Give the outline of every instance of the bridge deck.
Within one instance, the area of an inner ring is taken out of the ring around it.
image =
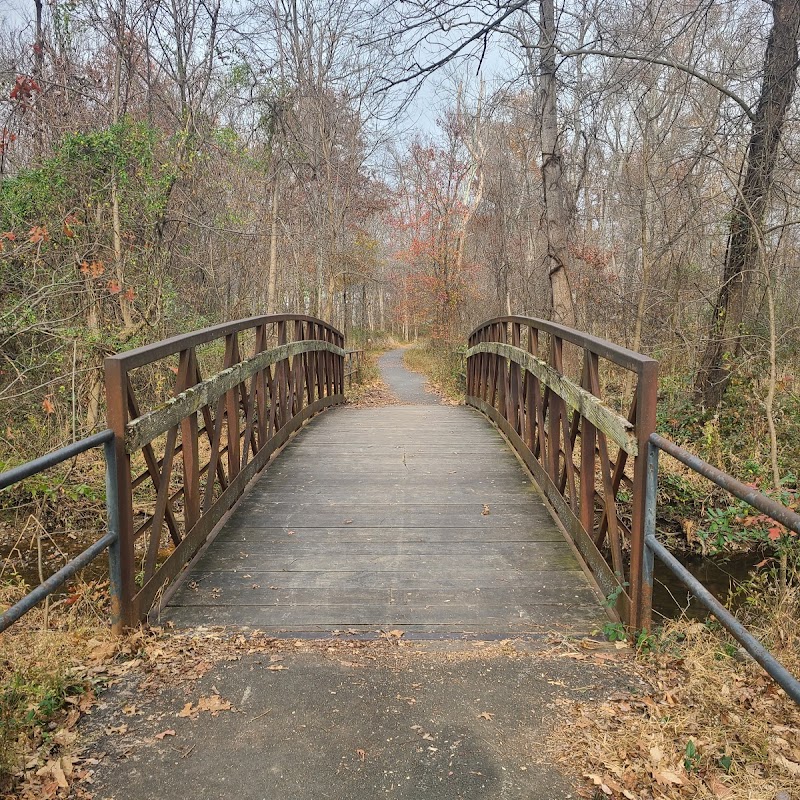
[[[399,367],[397,355],[390,353],[382,367],[397,396],[417,403],[370,409],[335,409],[326,412],[299,433],[239,505],[220,534],[200,558],[161,616],[179,625],[222,624],[292,632],[370,631],[400,628],[410,633],[519,635],[563,628],[585,633],[605,620],[598,598],[522,468],[500,436],[476,410],[438,405],[434,397],[420,392],[419,379]]]

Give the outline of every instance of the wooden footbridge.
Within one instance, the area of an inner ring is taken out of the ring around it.
[[[433,405],[419,387],[406,403],[367,411],[344,407],[348,357],[341,332],[314,318],[281,316],[235,322],[107,359],[108,418],[115,433],[120,521],[120,620],[129,625],[151,613],[181,625],[224,624],[287,632],[373,631],[398,628],[425,635],[515,635],[561,629],[588,633],[606,619],[601,600],[610,595],[619,614],[638,626],[648,610],[633,551],[632,570],[624,562],[625,540],[642,542],[643,503],[634,501],[626,512],[618,508],[619,488],[643,482],[646,443],[655,415],[655,361],[543,322],[519,319],[491,322],[471,336],[468,369],[468,407]],[[599,399],[601,356],[634,375],[632,415],[623,418]],[[176,375],[173,396],[148,411],[138,399],[166,369]],[[396,363],[391,374],[402,398],[409,375]],[[502,435],[533,472],[549,501],[535,487]],[[575,463],[577,435],[596,444]],[[575,363],[583,374],[581,385],[570,380],[562,365]],[[602,541],[608,542],[609,566],[601,550]],[[575,338],[575,353],[563,350]]]
[[[326,636],[334,631],[371,632],[398,629],[421,636],[523,636],[556,630],[588,634],[611,615],[635,630],[649,627],[654,557],[673,570],[788,692],[800,702],[800,686],[663,547],[655,537],[658,455],[663,451],[792,530],[800,532],[800,516],[656,435],[657,362],[647,357],[548,321],[513,316],[490,320],[470,334],[466,356],[466,408],[435,404],[391,353],[383,366],[399,402],[382,408],[354,409],[344,404],[356,354],[345,350],[344,335],[327,323],[304,315],[270,315],[224,324],[110,357],[105,363],[109,430],[0,476],[0,489],[92,447],[106,448],[109,533],[0,618],[1,630],[106,548],[110,556],[114,625],[120,629],[153,615],[178,625],[217,624]]]

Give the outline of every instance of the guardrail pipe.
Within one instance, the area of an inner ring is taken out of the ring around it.
[[[785,691],[800,706],[800,682],[736,619],[655,537],[648,537],[645,544],[719,621],[743,647]]]
[[[113,437],[104,444],[104,453],[106,465],[105,479],[106,497],[106,511],[108,532],[113,538],[108,548],[109,576],[109,588],[111,604],[111,623],[113,632],[119,635],[122,631],[121,582],[121,568],[119,534],[120,527],[119,498],[117,482],[116,455],[115,443]]]
[[[40,602],[59,588],[71,577],[81,569],[86,566],[115,541],[113,534],[108,533],[47,579],[18,602],[3,613],[0,617],[0,632],[5,630]]]

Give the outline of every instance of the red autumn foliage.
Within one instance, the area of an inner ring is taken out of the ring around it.
[[[41,88],[37,82],[32,76],[26,75],[17,75],[14,85],[9,95],[10,100],[17,102],[23,113],[31,107],[35,98],[34,95],[41,93]]]

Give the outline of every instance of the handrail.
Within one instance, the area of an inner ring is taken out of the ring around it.
[[[12,468],[0,474],[0,491],[25,479],[77,456],[89,450],[112,441],[114,431],[106,430],[70,444],[25,463]]]
[[[466,387],[466,402],[481,411],[500,428],[532,473],[604,593],[613,601],[615,613],[633,628],[649,627],[651,601],[649,585],[642,578],[645,554],[644,533],[646,456],[648,437],[655,427],[658,363],[651,358],[593,336],[549,321],[516,314],[491,319],[474,329],[468,339]],[[624,417],[602,400],[601,359],[627,371],[632,394],[629,413]],[[632,488],[630,516],[621,512],[618,506],[621,487]],[[581,348],[582,366],[563,351],[565,342]],[[581,366],[581,376],[578,382],[566,376],[564,365]],[[633,477],[629,478],[625,467],[633,460]],[[627,547],[631,554],[626,564],[625,555]]]
[[[645,365],[658,364],[654,359],[593,335],[548,320],[532,317],[513,315],[508,315],[491,319],[476,327],[468,336],[468,340],[472,340],[478,333],[491,326],[499,324],[515,324],[531,326],[535,326],[537,330],[563,339],[632,371],[638,372]]]
[[[719,600],[678,561],[656,537],[656,523],[659,452],[664,451],[691,469],[786,527],[800,534],[800,516],[763,493],[744,484],[660,435],[653,433],[649,441],[647,476],[647,493],[645,578],[652,588],[655,556],[691,591],[694,597],[704,606],[782,688],[800,706],[800,683],[735,617]]]
[[[214,535],[249,484],[273,456],[308,419],[327,408],[344,402],[344,336],[328,322],[306,315],[278,314],[247,318],[184,334],[105,359],[108,423],[116,435],[117,484],[120,500],[121,593],[125,626],[132,626],[142,619],[207,540]],[[139,395],[146,382],[137,378],[136,370],[177,355],[178,359],[165,365],[176,374],[172,398],[155,409],[141,407]],[[216,341],[223,345],[206,354],[215,365],[201,364],[200,346]],[[134,491],[145,518],[134,521]],[[245,354],[243,333],[252,334]],[[210,378],[201,375],[201,367],[214,373]],[[133,466],[141,473],[132,475]]]
[[[61,587],[71,577],[101,554],[104,550],[108,549],[112,623],[115,628],[119,626],[120,612],[119,516],[119,506],[116,488],[116,456],[113,431],[105,430],[52,452],[0,474],[0,491],[97,447],[103,446],[106,465],[105,481],[106,493],[107,533],[97,541],[69,561],[61,568],[0,615],[0,632],[4,631],[41,601]]]
[[[702,459],[656,433],[652,433],[649,440],[652,445],[665,452],[694,471],[710,480],[718,486],[795,532],[800,533],[800,515],[765,494],[756,488],[747,485],[706,462]]]
[[[191,333],[178,335],[152,344],[146,345],[108,357],[106,361],[121,362],[128,371],[178,353],[189,348],[193,348],[244,330],[253,329],[266,325],[284,322],[301,322],[322,326],[328,331],[343,341],[345,337],[338,329],[328,323],[311,316],[290,314],[272,314],[241,319],[208,327]]]

